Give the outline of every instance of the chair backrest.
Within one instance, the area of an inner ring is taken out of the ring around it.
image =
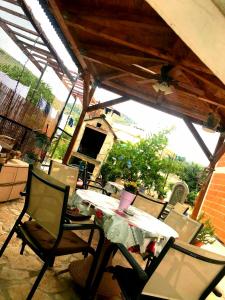
[[[169,204],[174,206],[177,202],[184,203],[185,200],[189,192],[189,189],[186,183],[184,182],[177,182],[173,187],[170,197],[168,202]]]
[[[86,189],[89,189],[94,191],[97,192],[104,194],[108,193],[105,191],[107,190],[105,190],[100,182],[91,180],[88,180],[87,182]]]
[[[53,237],[57,238],[61,230],[64,219],[64,215],[66,210],[70,187],[65,185],[51,177],[51,176],[40,170],[31,170],[30,168],[29,173],[27,187],[26,208],[27,206],[26,212],[40,225],[50,233]]]
[[[190,300],[205,299],[223,277],[225,274],[225,256],[218,255],[195,246],[182,242],[177,242],[170,247],[166,254],[152,273],[141,294],[156,296],[165,299],[177,299]]]
[[[68,166],[56,161],[52,160],[51,159],[49,171],[49,175],[50,175],[59,181],[66,185],[69,185],[70,187],[70,196],[72,196],[72,195],[75,190],[79,172],[79,168],[78,167],[74,167]]]
[[[200,223],[188,217],[173,210],[172,209],[166,218],[165,218],[164,222],[175,230],[179,235],[179,239],[185,242],[190,243],[194,240],[201,229],[203,225],[203,224]]]
[[[175,209],[173,210],[181,214],[184,214],[188,211],[189,207],[187,205],[179,203],[180,202],[177,202],[174,207],[173,209]]]
[[[152,199],[142,194],[138,193],[135,198],[134,201],[133,206],[145,211],[146,212],[157,218],[161,218],[160,217],[167,204],[166,202],[162,202],[155,200]]]

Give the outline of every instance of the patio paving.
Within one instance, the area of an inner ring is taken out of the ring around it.
[[[42,265],[41,260],[27,247],[25,248],[24,255],[19,254],[21,241],[14,235],[4,254],[0,259],[0,300],[24,300],[26,297]],[[67,268],[70,262],[82,258],[81,253],[72,255],[57,257],[55,261],[54,268],[46,272],[33,298],[35,300],[80,300],[81,298],[78,288],[76,288],[68,272],[57,276],[56,272]],[[1,246],[20,211],[23,206],[23,199],[13,201],[0,203],[0,246]],[[219,298],[212,294],[206,299],[209,300],[225,299],[225,278],[221,283],[220,288],[223,292],[223,297]],[[224,247],[220,244],[216,244],[217,249],[216,252],[225,253]],[[109,300],[116,300],[120,298],[114,297]],[[213,245],[210,245],[210,248],[213,252]]]

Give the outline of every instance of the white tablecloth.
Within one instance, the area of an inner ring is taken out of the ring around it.
[[[145,252],[146,248],[150,241],[157,241],[157,252],[160,252],[162,247],[171,236],[177,239],[178,235],[177,232],[166,224],[147,213],[137,208],[130,206],[129,211],[134,215],[130,215],[123,213],[117,211],[119,200],[90,190],[77,190],[75,194],[74,194],[72,206],[77,208],[81,214],[88,215],[94,214],[96,221],[103,229],[107,239],[115,243],[121,243],[128,248],[138,245],[140,246],[140,251]]]

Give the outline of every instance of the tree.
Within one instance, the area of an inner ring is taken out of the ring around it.
[[[144,188],[155,190],[162,193],[166,168],[166,161],[162,155],[163,151],[168,143],[167,134],[171,131],[165,130],[151,135],[147,139],[142,139],[138,142],[133,144],[130,142],[119,142],[115,143],[111,151],[105,164],[102,166],[101,173],[105,181],[119,178],[130,181],[136,181],[140,185],[146,186]]]

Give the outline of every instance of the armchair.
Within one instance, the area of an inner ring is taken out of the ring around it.
[[[175,211],[176,210],[171,210],[167,217],[165,218],[164,222],[175,230],[176,230],[179,235],[179,240],[181,240],[188,243],[192,243],[198,234],[202,227],[204,225],[186,216]]]
[[[0,257],[2,256],[14,233],[17,233],[18,237],[22,240],[22,249],[20,254],[23,254],[24,245],[28,245],[33,250],[35,254],[41,258],[44,263],[42,268],[36,279],[32,288],[26,300],[31,300],[47,268],[51,266],[56,256],[82,252],[87,252],[94,256],[92,265],[86,281],[86,290],[89,290],[90,285],[93,273],[96,267],[97,260],[103,243],[104,237],[102,230],[96,224],[65,224],[65,217],[70,187],[63,184],[38,169],[34,171],[31,166],[29,169],[26,194],[24,207],[0,250]],[[89,244],[73,232],[77,230],[89,230],[94,229],[99,231],[99,240],[96,249],[92,248]],[[26,221],[25,215],[29,215],[29,220]]]
[[[114,245],[109,253],[105,256],[104,263],[101,267],[101,272],[99,272],[98,277],[95,281],[92,291],[96,292],[102,274],[105,269],[111,272],[118,283],[121,289],[123,295],[123,299],[128,300],[166,299],[189,300],[203,300],[213,291],[215,287],[225,274],[225,257],[199,248],[181,241],[174,243],[174,239],[170,239],[157,258],[152,263],[146,271],[143,271],[131,255],[124,246],[120,244]],[[110,267],[106,267],[109,256],[115,249],[119,250],[133,268],[127,268],[120,266]]]
[[[161,216],[167,205],[167,202],[161,202],[150,198],[140,193],[137,193],[133,203],[133,206],[141,209],[145,211],[155,217],[159,219]]]

